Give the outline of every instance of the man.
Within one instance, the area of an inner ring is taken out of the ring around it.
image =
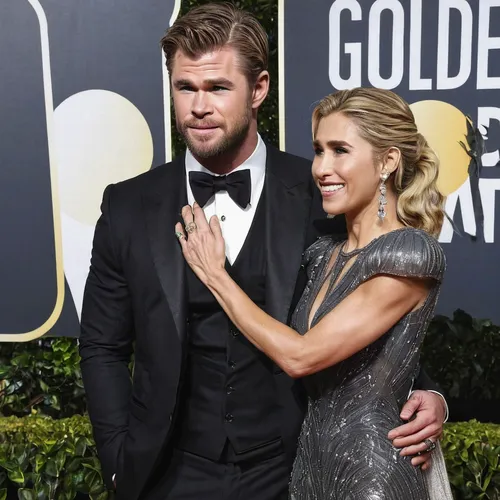
[[[276,319],[286,321],[303,288],[304,276],[299,272],[303,250],[316,239],[313,220],[325,218],[310,172],[310,162],[265,145],[257,132],[257,111],[269,91],[267,36],[254,17],[227,4],[209,4],[193,10],[175,22],[162,41],[170,76],[177,126],[187,145],[186,155],[145,174],[106,189],[95,236],[91,267],[85,292],[80,343],[83,375],[88,397],[88,405],[104,476],[109,485],[114,476],[118,499],[219,500],[275,500],[287,498],[288,479],[304,412],[305,396],[300,382],[291,379],[240,335],[209,292],[186,266],[174,232],[182,206],[198,201],[208,216],[218,215],[226,241],[227,269],[250,297]],[[411,455],[426,450],[425,438],[440,436],[445,407],[440,396],[418,390],[407,405],[407,419],[418,409],[416,419],[397,431]],[[128,365],[133,350],[136,358],[131,381]],[[425,455],[414,460],[424,464]]]

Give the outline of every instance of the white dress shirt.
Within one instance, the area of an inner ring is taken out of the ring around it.
[[[250,229],[263,189],[265,177],[267,152],[266,146],[259,135],[257,145],[252,155],[246,161],[231,172],[248,169],[250,170],[251,184],[251,196],[249,205],[244,209],[234,202],[226,191],[219,191],[211,198],[203,208],[208,221],[214,214],[219,218],[226,246],[226,256],[230,264],[234,263],[244,243]],[[189,172],[203,172],[213,175],[217,175],[202,166],[194,157],[189,150],[186,150],[185,165],[188,203],[192,206],[195,200],[189,181]]]

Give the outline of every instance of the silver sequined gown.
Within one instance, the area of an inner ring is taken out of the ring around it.
[[[353,264],[327,295],[314,316],[312,327],[362,283],[378,274],[425,278],[430,278],[433,285],[423,306],[405,316],[392,328],[374,343],[342,362],[306,378],[305,383],[309,395],[308,409],[302,428],[290,484],[290,499],[295,500],[429,500],[420,469],[413,467],[408,457],[401,457],[387,437],[389,431],[402,423],[399,417],[400,409],[406,400],[417,369],[421,344],[429,321],[433,314],[445,265],[444,253],[435,238],[422,231],[409,228],[404,228],[386,234],[374,240],[363,249],[347,254],[340,250],[335,273],[339,274],[343,266],[355,257]],[[344,245],[328,237],[319,239],[304,255],[309,281],[292,319],[292,325],[301,335],[306,332],[311,307],[319,290],[324,282],[330,256]]]

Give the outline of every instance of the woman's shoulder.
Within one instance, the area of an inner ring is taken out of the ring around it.
[[[302,264],[306,266],[306,267],[312,263],[323,257],[332,247],[340,244],[344,241],[339,238],[332,235],[326,235],[320,237],[312,244],[307,248],[303,254]]]
[[[442,251],[441,246],[436,238],[427,232],[423,230],[410,227],[401,227],[401,228],[390,231],[376,238],[384,246],[388,248],[395,245],[397,246],[424,249],[428,249],[432,248],[436,251]]]
[[[445,254],[437,239],[428,233],[422,230],[408,227],[404,227],[387,233],[377,238],[371,246],[369,254],[369,263],[377,269],[378,273],[396,274],[401,276],[430,277],[441,281],[446,265]]]

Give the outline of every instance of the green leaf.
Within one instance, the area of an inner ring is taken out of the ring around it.
[[[95,457],[88,457],[84,459],[83,458],[82,463],[83,467],[90,469],[96,472],[100,473],[100,469],[101,471],[99,460]]]
[[[469,459],[468,447],[465,445],[466,446],[460,453],[460,457],[461,457],[463,461],[467,463]]]
[[[59,398],[56,394],[52,394],[49,398],[49,404],[54,408],[58,410],[62,409],[61,408]]]
[[[85,478],[86,470],[81,467],[75,472],[71,474],[72,484],[78,489],[80,489],[85,483]],[[86,490],[85,493],[88,493],[88,490]]]
[[[493,476],[493,472],[491,470],[486,476],[484,479],[482,487],[483,491],[485,491],[487,490]]]
[[[1,490],[0,488],[0,500],[6,500],[7,498],[7,490],[6,488],[2,488]]]
[[[8,472],[8,477],[12,482],[20,484],[24,484],[25,479],[23,472],[19,469],[15,469],[17,470],[12,470]]]
[[[97,494],[101,492],[103,487],[102,482],[101,476],[98,472],[93,470],[89,470],[85,476],[85,484],[88,488],[89,494]]]
[[[105,488],[102,482],[101,478],[96,478],[95,482],[91,485],[90,490],[90,495],[93,496],[97,496],[101,494]]]
[[[41,454],[36,454],[35,459],[35,470],[36,472],[40,472],[46,462],[46,456]]]
[[[75,458],[74,458],[70,461],[68,466],[66,467],[66,471],[72,473],[77,471],[81,466],[81,458],[77,457]]]
[[[76,442],[76,446],[75,453],[76,456],[81,456],[81,457],[85,456],[86,446],[87,448],[87,443],[85,439],[80,437],[78,437]]]
[[[73,500],[76,496],[77,493],[75,488],[71,487],[69,488],[64,490],[65,498],[65,499],[69,500]]]
[[[48,455],[49,455],[57,442],[56,440],[50,439],[51,440],[47,440],[42,443],[43,449],[44,452]]]
[[[11,360],[11,364],[14,366],[18,367],[23,366],[29,366],[30,357],[28,353],[26,352],[25,352],[15,357]]]
[[[476,494],[479,494],[483,492],[481,487],[477,484],[471,481],[469,481],[466,483],[467,489],[468,487],[471,491],[472,492]],[[477,498],[476,496],[475,498]]]
[[[499,465],[500,457],[500,449],[496,450],[489,446],[487,446],[484,450],[485,455],[489,465],[493,470],[497,469]]]
[[[44,471],[47,475],[58,478],[60,474],[60,469],[55,459],[54,458],[50,458],[47,462]]]
[[[59,450],[56,455],[55,460],[57,466],[57,470],[61,471],[63,469],[66,459],[66,454],[64,450]]]
[[[35,492],[31,489],[30,489],[22,488],[24,489],[19,489],[17,493],[18,495],[18,499],[21,500],[36,500]]]

